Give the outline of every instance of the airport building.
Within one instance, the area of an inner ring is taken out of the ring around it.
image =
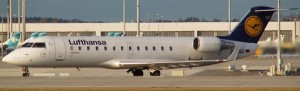
[[[173,22],[169,23],[140,23],[140,29],[142,36],[158,36],[179,37],[183,37],[206,36],[220,36],[227,35],[229,27],[228,22]],[[48,36],[66,36],[72,33],[71,36],[106,36],[110,32],[123,32],[124,27],[122,22],[118,23],[27,23],[26,25],[27,37],[29,37],[32,32],[48,32]],[[284,42],[291,42],[298,41],[299,37],[298,38],[300,27],[300,22],[291,21],[289,22],[281,22],[281,34],[285,35]],[[263,34],[261,40],[266,40],[270,36],[273,40],[277,38],[278,22],[270,22],[267,27],[265,32]],[[126,23],[125,29],[126,31],[125,36],[136,36],[137,32],[137,23]],[[238,22],[231,22],[231,28],[234,29]],[[13,24],[13,30],[17,29],[18,24]],[[8,28],[5,26],[1,26],[4,31]]]

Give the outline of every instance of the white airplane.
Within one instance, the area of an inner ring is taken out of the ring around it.
[[[21,47],[15,50],[3,58],[3,62],[15,65],[22,66],[24,71],[23,76],[29,76],[29,72],[28,67],[74,67],[78,68],[85,67],[98,67],[114,69],[130,69],[126,72],[131,72],[135,76],[143,76],[143,70],[148,70],[151,76],[160,76],[160,70],[165,69],[184,67],[195,67],[212,64],[220,63],[225,61],[234,60],[253,55],[257,47],[257,43],[265,29],[275,10],[273,8],[262,6],[258,6],[250,9],[250,10],[235,28],[231,34],[227,36],[207,37],[128,37],[110,37],[88,36],[83,36],[73,37],[67,36],[63,37],[55,36],[57,37],[46,36],[30,40]],[[260,10],[270,10],[268,11],[258,11]]]
[[[285,37],[285,35],[280,35],[281,39],[281,41],[280,39],[281,43],[285,42],[283,41]],[[279,38],[276,39],[272,42],[275,43],[277,46]]]
[[[278,44],[278,42],[279,38],[276,39],[272,41],[271,38],[272,37],[268,37],[265,41],[259,41],[258,43],[259,47],[266,48],[272,47],[276,47]],[[281,37],[281,41],[280,39],[281,43],[285,42],[283,41],[285,37],[285,35],[280,35]]]
[[[258,45],[267,44],[272,42],[271,39],[272,41],[271,37],[268,37],[266,40],[262,41],[258,41]]]

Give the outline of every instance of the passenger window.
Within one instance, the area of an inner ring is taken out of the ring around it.
[[[72,51],[73,50],[73,46],[70,46],[70,50]]]
[[[90,47],[88,45],[87,48],[88,52],[90,49]]]
[[[79,45],[78,50],[81,50],[81,46],[80,47]]]
[[[32,43],[26,43],[21,46],[23,47],[30,47],[34,44]]]
[[[164,47],[162,46],[161,45],[161,50],[164,51]]]
[[[107,46],[104,46],[104,50],[107,51]]]
[[[153,51],[155,51],[155,46],[153,46]]]
[[[138,45],[137,48],[138,52],[140,49],[140,47]]]
[[[172,46],[169,47],[170,51],[172,51]]]
[[[98,51],[98,46],[96,46],[96,50]]]
[[[121,50],[123,51],[123,46],[121,46]]]
[[[113,47],[113,51],[117,50],[116,49],[114,45]]]
[[[35,48],[45,48],[46,47],[45,43],[34,43],[32,47]]]
[[[146,45],[145,48],[146,52],[148,49],[148,47]]]

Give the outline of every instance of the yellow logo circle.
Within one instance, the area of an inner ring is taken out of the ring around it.
[[[244,27],[245,25],[245,30],[249,36],[254,37],[258,36],[261,32],[262,30],[263,25],[261,19],[257,16],[250,16],[246,21]]]

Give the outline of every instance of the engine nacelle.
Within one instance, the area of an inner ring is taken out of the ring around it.
[[[193,43],[193,47],[196,51],[203,52],[219,52],[226,49],[233,49],[235,47],[235,43],[233,42],[222,40],[216,37],[196,37],[195,39],[194,37]]]

